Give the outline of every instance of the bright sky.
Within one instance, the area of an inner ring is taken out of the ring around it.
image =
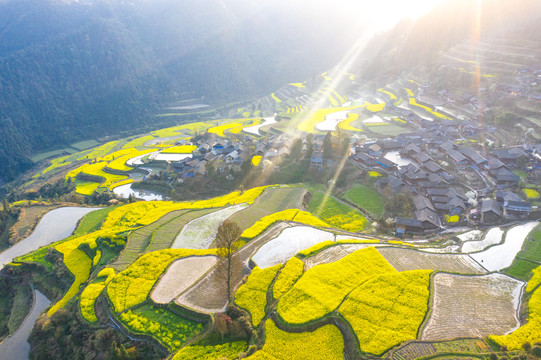
[[[345,0],[351,2],[352,5],[357,7],[358,11],[365,14],[368,13],[372,22],[375,27],[381,27],[377,30],[382,30],[391,27],[403,18],[416,18],[425,14],[445,0]]]

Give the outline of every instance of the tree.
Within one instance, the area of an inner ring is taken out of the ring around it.
[[[539,346],[534,346],[532,350],[532,355],[538,358],[541,358],[541,347]]]
[[[296,138],[298,139],[295,139],[291,147],[290,156],[292,160],[297,161],[301,158],[302,154],[302,150],[303,144],[302,140],[300,138]]]
[[[309,134],[306,139],[306,158],[310,159],[313,152],[313,141],[314,137],[313,134]]]
[[[231,282],[233,273],[234,259],[233,257],[234,253],[237,249],[237,245],[236,243],[239,239],[242,232],[241,228],[234,222],[229,220],[226,220],[219,226],[216,238],[216,246],[218,249],[217,253],[220,258],[218,265],[218,270],[223,276],[225,278],[227,291],[227,299],[230,303],[232,296],[231,291]]]
[[[331,158],[333,150],[332,149],[332,136],[330,130],[326,135],[324,139],[323,146],[323,157],[327,159]]]
[[[341,136],[340,145],[340,156],[343,157],[347,155],[349,155],[350,147],[350,139],[347,133],[346,133]]]
[[[5,213],[9,213],[9,203],[7,199],[5,198],[3,198],[3,209]]]

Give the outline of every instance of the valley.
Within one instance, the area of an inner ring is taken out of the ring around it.
[[[183,57],[182,75],[198,60],[202,63],[198,86],[163,81],[161,72],[148,72],[155,82],[144,101],[135,101],[143,118],[116,125],[114,132],[77,129],[57,147],[33,145],[17,154],[32,154],[28,171],[16,176],[11,163],[0,174],[8,182],[2,183],[0,215],[0,358],[15,353],[22,359],[141,359],[150,360],[227,359],[276,360],[299,359],[541,359],[541,42],[525,30],[538,27],[529,17],[522,25],[489,28],[478,38],[466,37],[452,41],[442,32],[442,46],[410,55],[400,66],[393,63],[411,43],[397,49],[394,38],[351,62],[316,72],[284,80],[286,72],[263,86],[254,66],[244,74],[222,73],[197,57]],[[229,80],[232,93],[247,77],[246,86],[234,99],[197,92],[213,86],[218,94]],[[143,77],[128,78],[134,92]],[[206,50],[223,47],[209,39]],[[14,150],[0,155],[17,161]],[[213,18],[219,24],[224,20],[218,10]],[[243,59],[241,63],[258,63],[264,60]],[[238,66],[227,61],[219,69]],[[240,45],[245,37],[231,35]]]

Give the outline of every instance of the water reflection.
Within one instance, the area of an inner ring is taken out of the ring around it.
[[[137,199],[148,201],[159,200],[165,200],[168,198],[162,194],[148,190],[140,189],[132,189],[130,183],[125,185],[119,186],[113,189],[113,192],[118,196],[122,198],[127,199],[131,195]]]

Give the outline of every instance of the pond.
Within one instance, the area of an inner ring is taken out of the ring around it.
[[[40,292],[38,290],[34,290],[34,303],[31,311],[17,331],[0,343],[0,354],[2,359],[19,360],[28,360],[28,357],[30,349],[30,345],[27,340],[30,335],[38,316],[50,305],[50,301]]]
[[[316,125],[316,128],[321,131],[335,131],[335,130],[339,123],[346,119],[348,116],[349,111],[338,111],[325,116],[325,120]]]
[[[148,190],[140,189],[135,189],[131,188],[131,184],[122,185],[117,187],[112,190],[118,196],[126,200],[131,195],[137,199],[148,201],[161,200],[166,200],[167,197],[160,193]]]
[[[191,158],[193,154],[184,154],[164,153],[157,153],[150,157],[149,158],[149,159],[159,161],[173,161],[177,162],[187,158]]]
[[[493,246],[484,251],[471,254],[469,255],[489,271],[498,271],[510,266],[518,253],[521,249],[525,240],[530,232],[540,223],[535,221],[534,221],[515,226],[508,230],[505,236],[505,242],[502,244]]]
[[[244,128],[243,131],[249,133],[259,136],[260,134],[259,130],[261,127],[276,123],[275,117],[274,116],[272,117],[268,117],[264,118],[262,123],[258,125],[256,125],[249,127]]]
[[[192,105],[177,106],[168,108],[170,110],[194,110],[206,108],[211,106],[207,104],[194,104]]]
[[[143,159],[143,158],[153,156],[158,154],[159,152],[157,151],[155,152],[149,153],[137,156],[126,161],[126,164],[129,166],[142,165],[144,164]]]
[[[41,219],[33,233],[28,237],[20,241],[0,254],[0,269],[15,258],[26,254],[36,250],[41,247],[63,239],[71,235],[75,229],[78,222],[83,216],[99,208],[67,207],[63,207],[50,211]]]

